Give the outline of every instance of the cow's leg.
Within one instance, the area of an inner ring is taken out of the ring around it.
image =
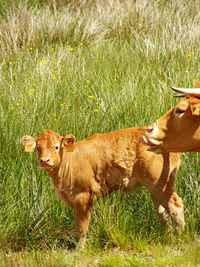
[[[85,243],[85,241],[89,226],[91,213],[92,203],[90,194],[87,192],[85,193],[79,193],[75,198],[74,208],[75,212],[75,227],[78,234],[79,241],[79,245],[80,247],[84,247]]]

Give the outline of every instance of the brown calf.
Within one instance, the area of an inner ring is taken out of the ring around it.
[[[180,153],[156,153],[149,149],[149,144],[145,144],[141,139],[145,134],[147,127],[125,129],[105,134],[97,134],[85,140],[81,141],[75,143],[75,136],[69,135],[63,137],[53,131],[47,130],[43,132],[36,138],[29,136],[24,136],[22,139],[26,151],[30,151],[37,150],[39,162],[40,166],[48,173],[52,180],[57,193],[66,204],[75,211],[75,226],[79,236],[79,242],[82,247],[88,231],[92,207],[95,201],[99,196],[109,194],[116,190],[121,189],[125,193],[131,193],[140,186],[145,186],[150,192],[155,206],[160,216],[166,222],[168,214],[179,229],[183,229],[185,224],[183,210],[183,204],[181,198],[174,192],[174,185],[177,171],[180,164]]]

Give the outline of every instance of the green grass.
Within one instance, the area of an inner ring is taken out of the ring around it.
[[[198,17],[199,1],[195,0],[188,4],[181,1],[152,1],[143,6],[133,1],[63,1],[19,1],[14,4],[13,1],[3,1],[0,10],[0,163],[0,245],[2,261],[6,265],[15,266],[21,259],[24,266],[30,266],[41,260],[43,265],[54,264],[80,264],[81,260],[87,265],[99,262],[104,266],[113,266],[117,258],[120,264],[125,265],[161,266],[181,264],[187,266],[198,263],[195,256],[199,248],[198,238],[200,231],[199,157],[197,153],[187,153],[183,155],[183,162],[177,177],[176,190],[183,199],[185,207],[186,232],[179,239],[172,233],[165,235],[161,233],[158,219],[149,194],[145,189],[140,189],[134,194],[127,196],[118,192],[98,202],[94,207],[86,251],[81,253],[61,250],[75,248],[75,234],[73,229],[74,213],[57,198],[48,175],[39,169],[36,154],[25,154],[20,140],[23,135],[37,136],[45,129],[52,129],[63,135],[70,133],[76,136],[78,141],[98,132],[108,132],[127,127],[148,125],[152,123],[177,102],[170,90],[171,85],[178,86],[193,87],[193,79],[200,79],[199,68],[199,33],[200,22]],[[87,256],[87,252],[91,257],[91,263]]]
[[[200,246],[199,242],[195,242],[184,245],[172,246],[159,244],[153,245],[147,245],[140,242],[137,248],[123,250],[116,248],[113,250],[107,249],[102,251],[89,247],[86,249],[79,251],[75,250],[73,251],[69,251],[58,249],[57,250],[51,249],[39,251],[37,250],[29,251],[25,251],[18,253],[10,253],[0,252],[0,256],[1,266],[25,266],[29,267],[36,266],[114,266],[153,266],[196,266],[200,263],[199,258],[199,254]]]

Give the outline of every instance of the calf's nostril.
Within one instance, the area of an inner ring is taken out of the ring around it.
[[[49,163],[50,162],[50,158],[41,158],[40,161],[41,165],[43,163]]]

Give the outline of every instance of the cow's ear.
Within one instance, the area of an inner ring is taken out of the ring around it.
[[[69,134],[65,136],[62,141],[62,147],[65,147],[68,152],[72,152],[74,151],[74,147],[75,141],[76,140],[75,136],[74,136],[70,134]]]
[[[25,151],[28,152],[33,152],[36,146],[36,139],[30,136],[23,136],[21,140],[24,146]]]
[[[200,116],[200,99],[196,97],[190,96],[189,95],[189,100],[190,110],[189,115]]]
[[[193,81],[195,88],[200,88],[200,81],[196,80],[193,80]]]

